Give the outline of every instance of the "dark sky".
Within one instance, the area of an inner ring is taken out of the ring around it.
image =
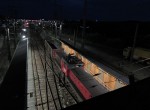
[[[25,18],[23,17],[30,18],[52,18],[55,14],[54,15],[56,9],[57,9],[57,15],[59,18],[72,19],[81,19],[83,16],[83,1],[85,0],[1,0],[0,3],[0,14],[3,15],[1,14],[9,15],[13,13],[12,9],[16,10],[18,18],[19,17]],[[108,21],[117,20],[115,21],[122,20],[135,20],[150,21],[150,0],[88,0],[88,6],[87,13],[88,11],[87,18],[90,19]],[[57,1],[57,4],[55,8],[55,5],[54,1]]]

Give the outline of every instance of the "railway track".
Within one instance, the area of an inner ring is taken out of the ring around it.
[[[40,61],[40,57],[39,57],[37,49],[32,45],[32,54],[31,52],[32,56],[32,63],[33,71],[34,81],[35,91],[36,103],[35,107],[36,105],[37,110],[46,110],[48,107],[47,101],[47,97],[48,93],[46,93],[46,85],[45,74],[42,68],[42,63]]]
[[[67,107],[68,106],[70,106],[79,102],[76,95],[75,91],[68,85],[66,86],[63,81],[62,81],[58,75],[61,71],[57,65],[56,62],[54,62],[52,58],[49,57],[48,53],[45,53],[47,52],[43,50],[45,49],[42,44],[41,39],[39,43],[39,39],[33,38],[29,40],[31,40],[32,56],[32,61],[34,80],[35,91],[36,105],[37,110],[60,110]]]

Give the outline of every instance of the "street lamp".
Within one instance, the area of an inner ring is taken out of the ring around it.
[[[21,37],[24,39],[27,37],[24,35]]]
[[[26,29],[21,29],[25,32],[26,32]]]
[[[139,24],[137,24],[136,27],[135,33],[134,37],[133,44],[131,51],[130,62],[134,61],[133,60],[133,56],[136,44],[137,35],[138,33]]]
[[[86,32],[85,33],[86,29],[86,23],[87,9],[87,0],[84,0],[84,8],[83,13],[84,17],[83,22],[83,28],[82,37],[82,41],[81,48],[84,48],[84,40]]]
[[[55,38],[57,38],[57,22],[58,21],[54,22],[55,30]]]
[[[11,61],[11,54],[10,41],[10,33],[9,28],[6,29],[7,35],[7,43],[8,55],[8,59],[10,63]]]

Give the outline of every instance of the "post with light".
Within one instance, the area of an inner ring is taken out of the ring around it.
[[[8,27],[6,31],[7,33],[7,45],[8,55],[8,59],[10,63],[11,61],[11,54],[10,41],[9,29]]]
[[[62,21],[60,24],[59,31],[59,37],[61,40],[62,28],[62,23],[63,25]]]
[[[78,32],[78,25],[75,31],[74,29],[74,48],[76,45]]]
[[[57,38],[57,22],[55,21],[54,27],[55,25],[55,38]]]
[[[84,0],[84,7],[83,14],[84,16],[83,21],[83,25],[82,38],[81,48],[83,49],[84,47],[85,42],[84,41],[85,36],[86,32],[86,23],[87,9],[87,0]]]
[[[136,27],[134,38],[133,43],[132,49],[131,49],[130,62],[134,61],[133,60],[133,56],[136,44],[136,41],[138,32],[139,24],[137,24]]]
[[[17,43],[16,39],[17,35],[16,28],[16,19],[14,19],[14,48],[16,48],[16,41]]]

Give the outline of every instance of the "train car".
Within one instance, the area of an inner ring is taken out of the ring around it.
[[[78,58],[84,62],[84,70],[89,74],[95,78],[100,84],[107,88],[107,90],[112,91],[123,87],[128,85],[129,83],[129,78],[127,74],[125,73],[123,72],[125,71],[120,71],[116,69],[105,63],[98,62],[93,58],[89,56],[85,53],[81,51],[81,53],[77,52],[80,50],[78,50],[71,45],[64,41],[61,41],[61,47],[65,50],[63,51],[67,54],[71,53],[75,54]]]
[[[61,70],[64,74],[66,78],[67,77],[71,82],[77,91],[79,92],[83,99],[87,100],[91,98],[105,93],[109,91],[103,86],[96,80],[95,81],[94,76],[91,75],[86,72],[83,67],[84,65],[84,63],[79,59],[75,56],[73,55],[70,56],[70,59],[67,58],[69,57],[65,52],[61,51],[56,51],[55,53],[55,57],[54,57],[61,68]],[[49,51],[52,51],[56,48],[52,48],[52,45],[49,45],[51,50]],[[52,43],[48,43],[46,44],[50,44]]]
[[[45,46],[47,50],[50,54],[50,55],[52,58],[56,58],[56,52],[61,52],[62,54],[63,49],[61,48],[57,48],[52,42],[54,41],[45,41]]]
[[[61,68],[63,72],[70,80],[80,93],[85,100],[86,98],[86,100],[91,98],[105,93],[109,91],[96,80],[93,77],[95,76],[92,76],[85,71],[82,67],[78,67],[70,68],[69,66],[63,58],[61,60]]]

